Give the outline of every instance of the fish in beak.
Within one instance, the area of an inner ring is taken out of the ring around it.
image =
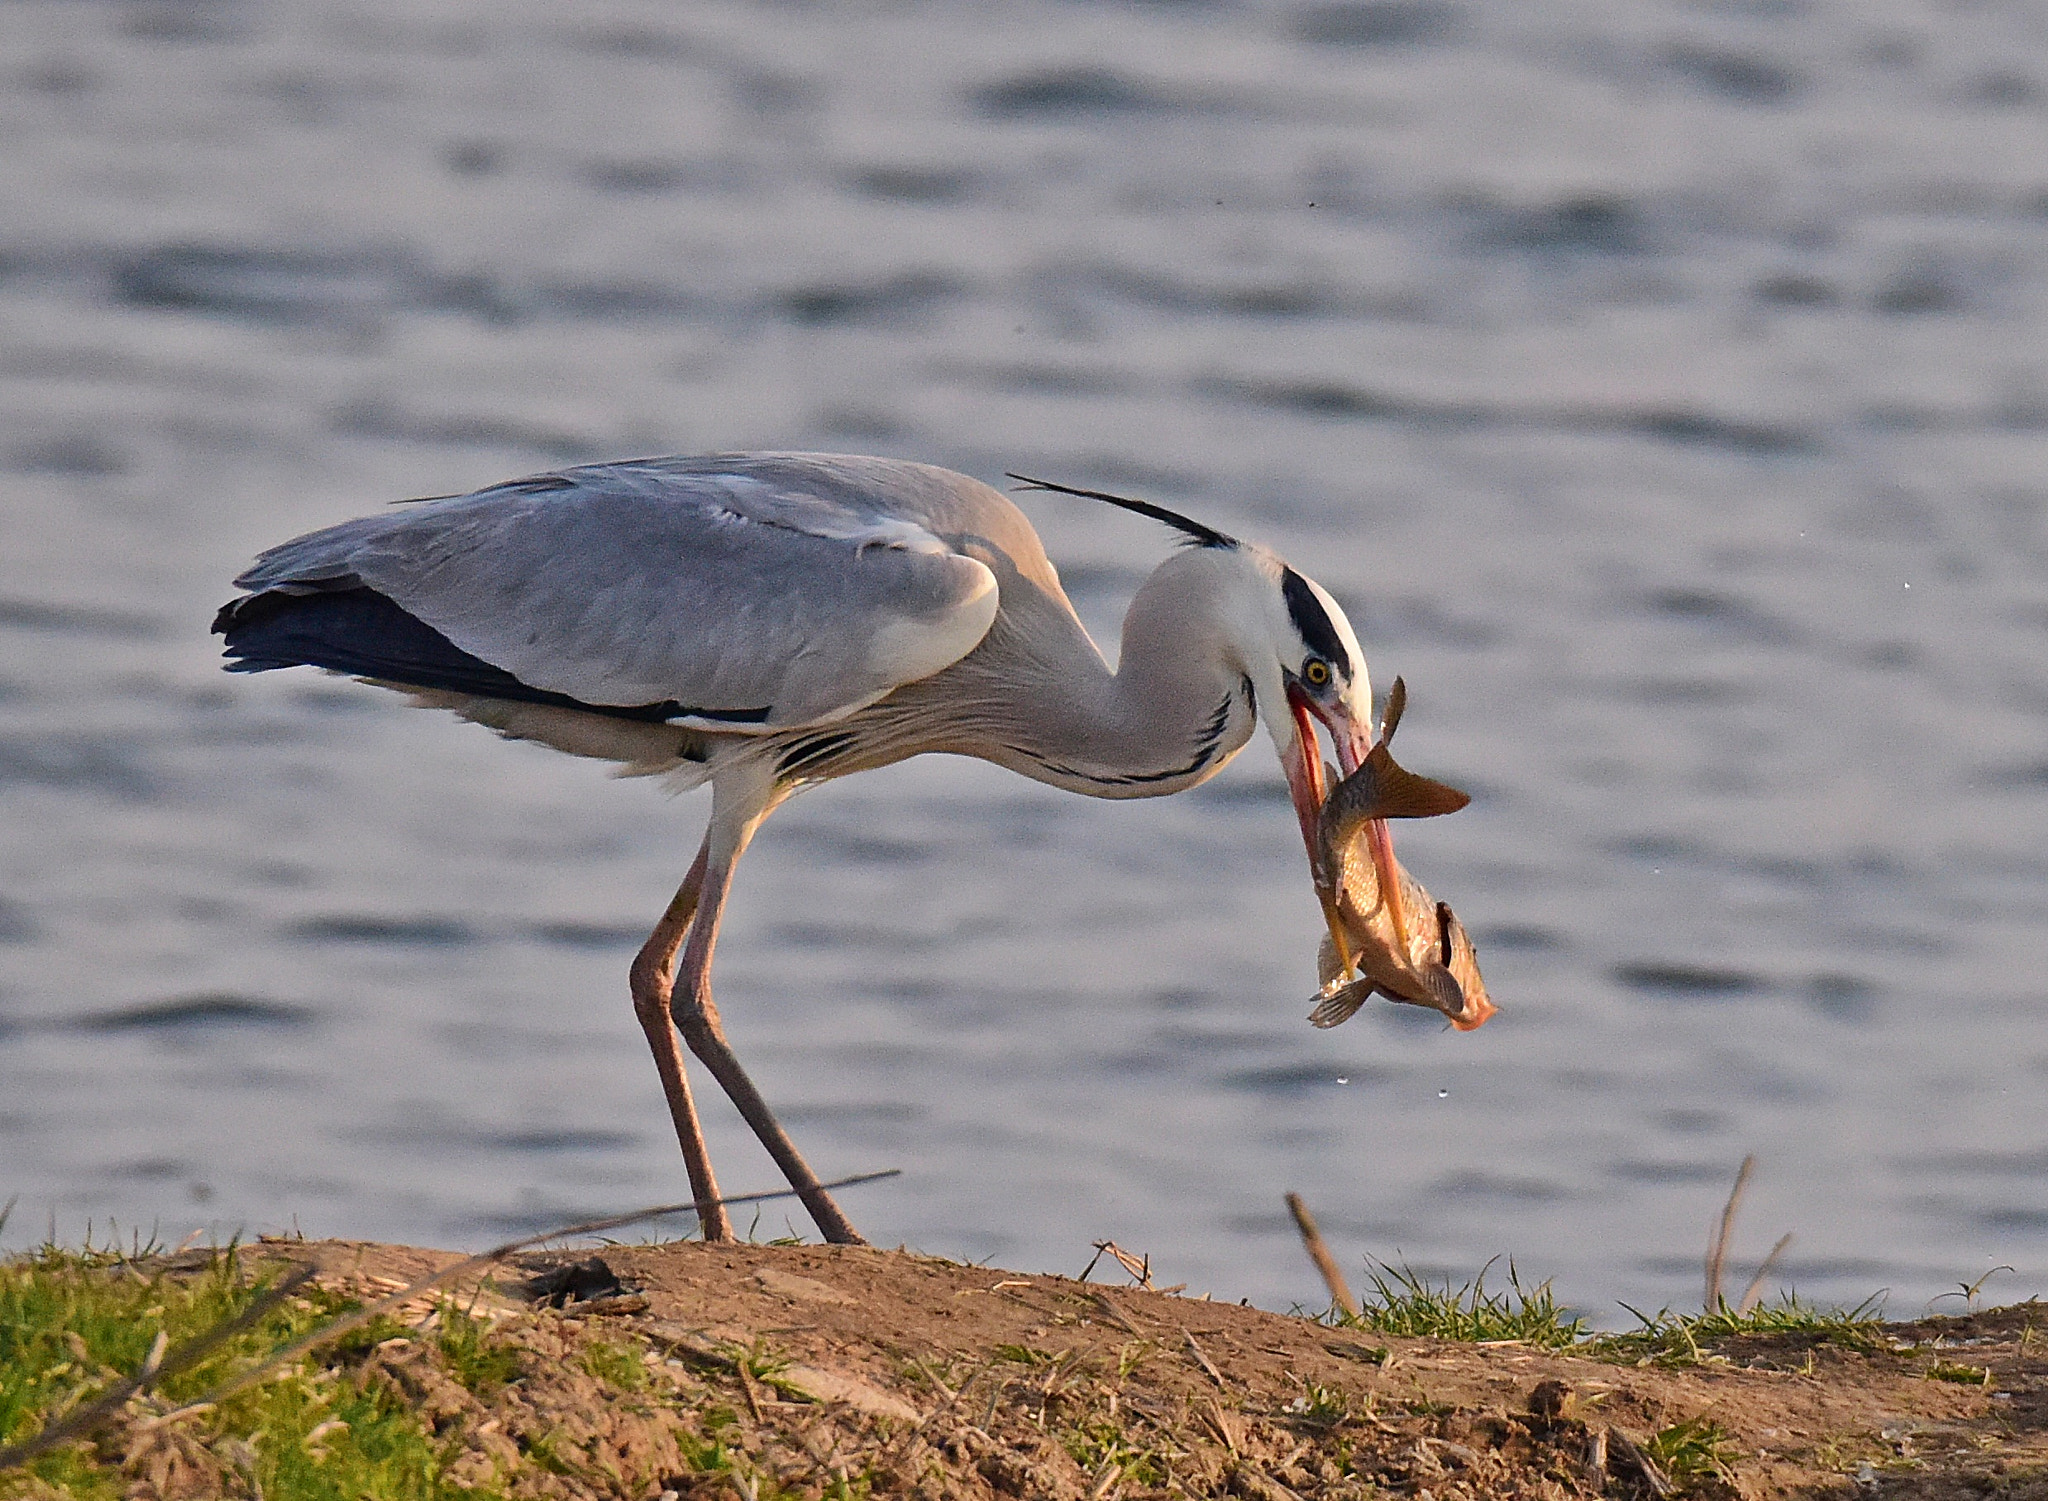
[[[1390,692],[1379,738],[1325,799],[1310,843],[1315,882],[1331,931],[1319,958],[1320,996],[1310,1019],[1317,1027],[1334,1027],[1354,1014],[1375,994],[1440,1011],[1460,1030],[1474,1030],[1493,1015],[1469,936],[1448,905],[1437,901],[1395,859],[1386,819],[1432,817],[1458,811],[1471,801],[1466,793],[1407,771],[1393,760],[1388,744],[1405,707],[1405,684],[1397,678]]]
[[[1313,873],[1321,871],[1320,833],[1327,788],[1336,786],[1341,775],[1358,771],[1371,745],[1370,729],[1336,717],[1290,684],[1287,697],[1296,735],[1294,754],[1282,760]],[[1318,874],[1315,884],[1328,927],[1329,939],[1347,975],[1353,967],[1348,939],[1331,890]],[[1341,767],[1333,768],[1322,760],[1314,725],[1318,719],[1329,729]],[[1383,837],[1391,861],[1391,843]]]

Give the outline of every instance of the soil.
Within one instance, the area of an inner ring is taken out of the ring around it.
[[[1808,1335],[1728,1340],[1681,1368],[1625,1364],[1522,1347],[1404,1339],[1135,1287],[1022,1274],[867,1248],[682,1243],[527,1256],[460,1294],[518,1373],[504,1385],[464,1385],[426,1334],[388,1338],[357,1360],[351,1379],[396,1382],[452,1446],[451,1479],[533,1497],[847,1496],[1108,1498],[1149,1496],[1500,1498],[1590,1496],[2048,1497],[2048,1345],[2033,1305],[1871,1329],[1846,1345]],[[356,1242],[267,1242],[261,1254],[316,1263],[321,1281],[369,1300],[454,1261],[452,1253]],[[422,1299],[410,1314],[431,1324],[435,1304]]]

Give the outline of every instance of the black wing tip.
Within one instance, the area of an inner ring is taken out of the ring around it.
[[[1216,548],[1232,548],[1238,545],[1237,539],[1212,527],[1154,503],[1105,492],[1036,479],[1013,472],[1006,472],[1005,477],[1018,482],[1020,488],[1098,500],[1133,512],[1163,523],[1181,532],[1192,545]]]
[[[264,622],[279,611],[286,608],[300,596],[284,590],[257,590],[238,596],[223,604],[217,612],[210,626],[210,634],[229,638],[228,650],[234,651],[233,633],[240,629]]]
[[[643,723],[662,723],[691,718],[735,725],[766,725],[773,708],[703,709],[671,701],[634,705],[593,704],[524,683],[509,672],[467,652],[384,595],[366,587],[293,593],[288,588],[260,592],[232,601],[217,615],[214,629],[225,636],[225,671],[249,673],[306,665],[411,688],[444,690],[506,701],[556,707]]]

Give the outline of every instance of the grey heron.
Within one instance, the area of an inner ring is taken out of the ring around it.
[[[1078,619],[1032,525],[1007,497],[975,479],[923,464],[854,456],[762,452],[583,465],[394,508],[303,535],[262,553],[214,621],[233,672],[313,665],[391,688],[499,732],[713,793],[708,828],[688,874],[630,968],[631,999],[654,1056],[697,1200],[719,1197],[677,1035],[724,1089],[831,1242],[861,1240],[784,1131],[729,1045],[709,985],[713,951],[737,861],[765,817],[799,788],[931,751],[979,757],[1059,788],[1107,799],[1167,795],[1206,781],[1245,745],[1262,715],[1277,750],[1312,860],[1326,776],[1314,722],[1324,725],[1346,774],[1371,750],[1371,684],[1353,628],[1330,595],[1271,551],[1150,503],[1028,479],[1025,486],[1106,501],[1170,525],[1183,544],[1146,579],[1129,606],[1113,671]],[[731,1238],[723,1209],[702,1212],[706,1239]]]

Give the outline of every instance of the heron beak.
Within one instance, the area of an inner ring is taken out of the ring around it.
[[[1327,710],[1290,688],[1290,704],[1310,759],[1319,759],[1310,716],[1321,721],[1330,733],[1342,774],[1347,777],[1357,770],[1379,738],[1370,723],[1360,724],[1340,710]],[[1381,893],[1399,945],[1405,950],[1408,939],[1399,876],[1387,820],[1374,819],[1368,826],[1367,841]],[[1335,892],[1322,891],[1319,879],[1318,888],[1338,958],[1344,967],[1342,973],[1348,977],[1352,971],[1351,953],[1335,905]],[[1312,861],[1317,857],[1313,825],[1303,819]],[[1320,776],[1316,777],[1319,807],[1322,795]]]
[[[1283,768],[1300,824],[1306,850],[1313,866],[1318,864],[1318,832],[1322,808],[1327,795],[1321,754],[1309,705],[1297,689],[1290,684],[1287,695],[1297,737],[1292,756],[1283,757]]]
[[[1404,951],[1408,948],[1408,932],[1403,905],[1398,863],[1394,855],[1389,827],[1385,819],[1375,819],[1368,826],[1368,845],[1390,922],[1400,949]]]
[[[1317,893],[1343,977],[1348,979],[1355,969],[1352,953],[1337,906],[1335,890],[1327,884],[1321,861],[1319,830],[1322,808],[1327,796],[1322,757],[1314,726],[1315,718],[1321,717],[1292,683],[1288,688],[1288,700],[1296,734],[1295,754],[1283,759],[1283,767],[1299,820]],[[1347,754],[1347,741],[1333,732],[1341,761]]]
[[[1394,853],[1389,825],[1385,819],[1375,819],[1368,825],[1368,844],[1380,889],[1398,946],[1405,951],[1408,945],[1408,932],[1403,905],[1399,866]],[[1333,724],[1332,733],[1338,744],[1340,762],[1347,777],[1360,765],[1378,739],[1386,738],[1384,733],[1376,737],[1370,727],[1347,722],[1344,735]]]

